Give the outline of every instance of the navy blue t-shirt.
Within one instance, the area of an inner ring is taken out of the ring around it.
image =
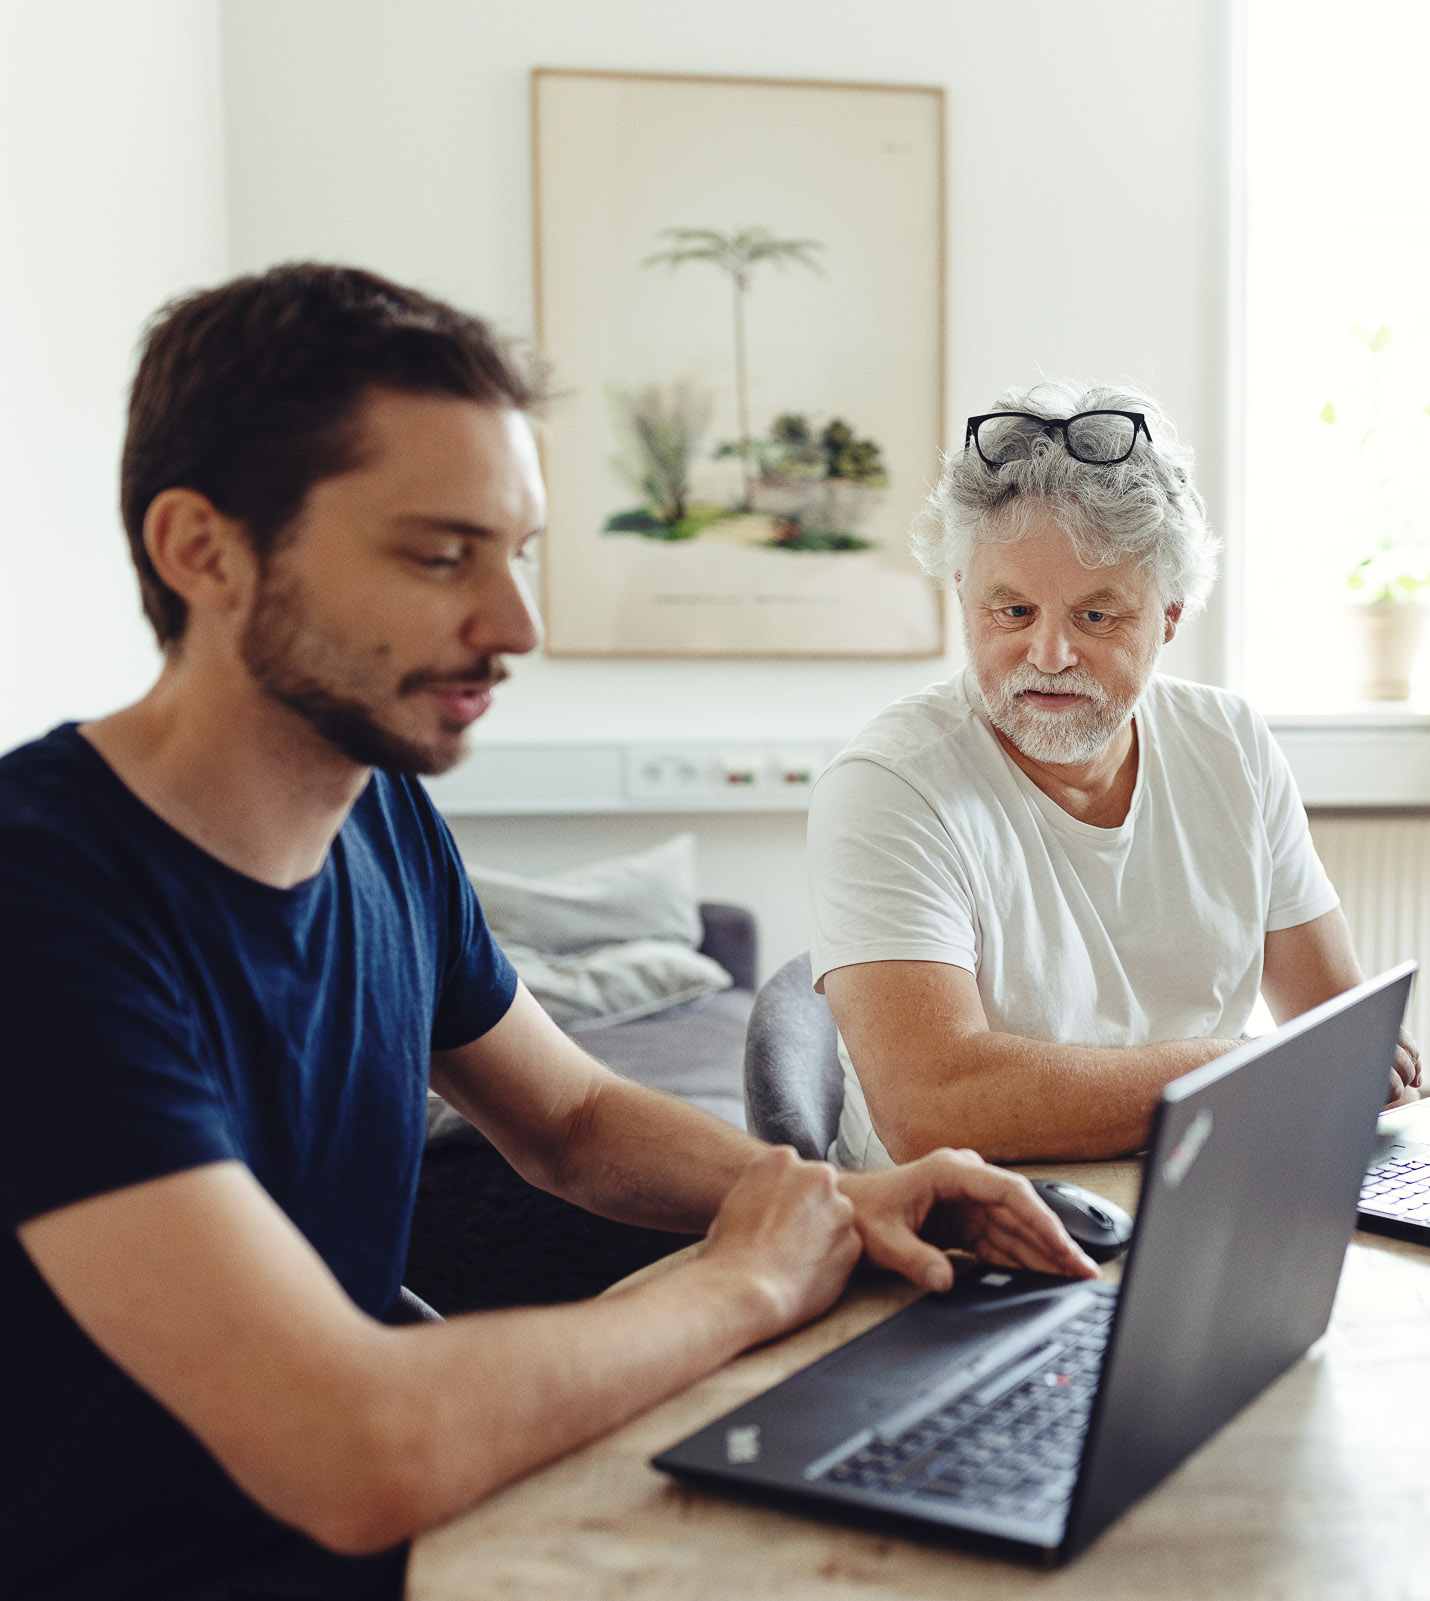
[[[84,1598],[164,1594],[164,1576],[240,1553],[275,1527],[178,1422],[108,1360],[70,1318],[20,1248],[14,1229],[29,1218],[100,1193],[218,1160],[241,1160],[316,1249],[357,1305],[377,1317],[398,1297],[423,1142],[429,1052],[471,1042],[503,1017],[515,994],[516,976],[489,934],[449,833],[417,782],[375,772],[314,879],[282,891],[227,868],[143,806],[71,724],[0,759],[0,1486],[0,1592]]]

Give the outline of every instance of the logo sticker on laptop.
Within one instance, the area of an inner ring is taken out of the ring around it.
[[[1209,1109],[1203,1108],[1192,1121],[1180,1140],[1163,1163],[1162,1172],[1167,1185],[1174,1188],[1180,1184],[1201,1152],[1213,1129],[1213,1116]]]
[[[726,1432],[726,1449],[728,1462],[734,1465],[750,1464],[758,1460],[761,1452],[758,1425],[731,1427]]]

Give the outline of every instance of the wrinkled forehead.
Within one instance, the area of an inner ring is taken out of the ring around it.
[[[1020,599],[1049,604],[1053,602],[1116,605],[1124,609],[1141,609],[1158,601],[1156,578],[1148,564],[1136,557],[1108,561],[1098,559],[1104,547],[1094,530],[1072,534],[1047,515],[1036,515],[1016,531],[995,525],[991,537],[977,541],[971,549],[962,587],[985,603]]]

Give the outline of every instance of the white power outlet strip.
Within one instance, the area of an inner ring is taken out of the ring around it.
[[[839,742],[805,744],[795,740],[752,742],[644,742],[629,744],[478,744],[470,757],[451,773],[426,781],[438,808],[450,815],[568,814],[677,811],[702,812],[804,811],[816,778],[840,748]]]
[[[685,805],[698,808],[745,809],[751,807],[783,809],[802,805],[829,756],[824,749],[749,748],[734,750],[705,747],[650,747],[628,747],[625,764],[625,794],[630,801],[664,807]]]

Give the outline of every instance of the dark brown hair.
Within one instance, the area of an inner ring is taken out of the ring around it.
[[[121,510],[147,616],[165,648],[182,638],[187,606],[158,576],[143,545],[143,523],[152,500],[166,488],[185,487],[203,494],[221,512],[242,522],[261,557],[297,515],[312,484],[351,469],[359,462],[359,413],[366,392],[374,388],[452,396],[527,411],[539,401],[539,378],[516,363],[511,350],[480,320],[428,296],[355,268],[296,262],[174,300],[158,311],[146,330],[131,395],[121,473]]]

